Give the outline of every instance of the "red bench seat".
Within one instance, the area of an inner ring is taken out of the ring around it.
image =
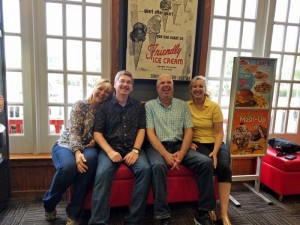
[[[180,165],[179,170],[168,170],[168,176],[167,180],[168,190],[168,199],[169,203],[184,202],[188,202],[197,201],[199,195],[195,176],[193,172],[184,166]],[[128,206],[130,201],[134,182],[134,177],[132,172],[126,165],[122,164],[116,173],[113,183],[111,192],[110,203],[111,207],[115,207]],[[92,196],[93,190],[93,185],[92,185],[85,199],[84,209],[91,209]],[[147,204],[153,204],[153,194],[151,188],[149,194]],[[216,196],[218,197],[217,181],[215,181],[215,186]],[[69,189],[69,198],[71,195],[71,189]]]

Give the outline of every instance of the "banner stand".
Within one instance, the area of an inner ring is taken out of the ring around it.
[[[269,131],[273,94],[275,79],[275,74],[277,59],[273,58],[249,57],[234,57],[230,98],[230,104],[228,122],[226,143],[229,147],[232,158],[248,158],[257,157],[255,174],[245,175],[232,175],[232,181],[254,181],[254,188],[247,183],[243,184],[260,197],[270,205],[274,203],[259,192],[260,186],[260,178],[262,158],[266,153],[268,144],[267,143]],[[230,196],[230,200],[238,207],[242,205],[232,196]]]
[[[254,181],[254,188],[252,187],[247,183],[243,183],[243,184],[257,195],[263,199],[268,205],[272,205],[273,203],[272,201],[265,196],[260,193],[260,174],[262,159],[261,157],[257,157],[256,174],[250,175],[238,175],[232,176],[232,181]],[[235,205],[237,207],[241,207],[241,205],[231,194],[230,196],[230,201],[232,201]]]

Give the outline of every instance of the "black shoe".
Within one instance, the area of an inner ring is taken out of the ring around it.
[[[171,222],[170,218],[165,218],[160,220],[160,225],[171,225]]]
[[[203,214],[205,215],[199,216],[197,213],[194,219],[195,225],[214,225],[213,221],[210,218],[209,214],[207,213]]]

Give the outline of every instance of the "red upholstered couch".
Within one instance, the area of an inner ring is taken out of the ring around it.
[[[279,199],[282,200],[283,195],[289,195],[300,194],[300,153],[293,153],[298,157],[293,160],[289,160],[281,156],[276,156],[277,150],[270,147],[267,150],[267,154],[263,157],[262,161],[261,176],[261,183],[274,191],[279,195]]]
[[[180,164],[180,170],[168,170],[168,176],[167,180],[168,190],[168,199],[169,203],[184,202],[188,202],[197,201],[199,196],[195,176],[193,172]],[[129,168],[126,165],[122,164],[116,173],[113,183],[111,194],[110,203],[111,207],[115,207],[128,206],[130,201],[134,180],[133,174]],[[84,209],[91,209],[91,203],[92,199],[93,186],[92,185],[85,199]],[[151,188],[149,194],[147,204],[153,204],[153,196]],[[215,181],[215,188],[216,196],[218,197],[217,181]],[[71,193],[71,189],[69,189],[69,198]]]

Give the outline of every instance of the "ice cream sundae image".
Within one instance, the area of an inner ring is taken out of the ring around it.
[[[269,93],[272,89],[272,85],[265,81],[263,82],[262,82],[258,84],[257,83],[254,87],[254,89],[256,92],[265,93]]]
[[[150,18],[147,24],[148,31],[147,29],[149,40],[149,48],[150,52],[152,52],[154,48],[154,44],[156,43],[157,35],[158,34],[160,33],[161,25],[161,17],[158,15],[154,15],[154,16]]]
[[[172,7],[171,4],[171,0],[162,0],[160,3],[160,8],[162,12],[163,28],[164,32],[166,30],[166,26],[168,18],[169,11]]]
[[[253,76],[257,79],[267,79],[268,77],[268,73],[261,71],[256,71],[255,75]]]
[[[260,125],[255,125],[254,128],[255,129],[251,131],[251,141],[257,141],[262,138],[266,139],[267,138],[268,130],[267,128]]]
[[[243,125],[245,124],[241,122],[239,126],[237,126],[233,133],[232,139],[232,143],[237,145],[238,150],[242,151],[246,151],[248,147],[249,142],[251,138],[251,133],[248,129],[247,126]]]
[[[130,38],[132,42],[132,45],[134,57],[135,69],[137,69],[138,64],[142,47],[144,41],[147,33],[147,28],[145,24],[138,22],[134,24],[132,32],[130,34]]]
[[[181,0],[172,0],[173,17],[173,24],[175,24],[178,11],[179,7],[181,4]]]

